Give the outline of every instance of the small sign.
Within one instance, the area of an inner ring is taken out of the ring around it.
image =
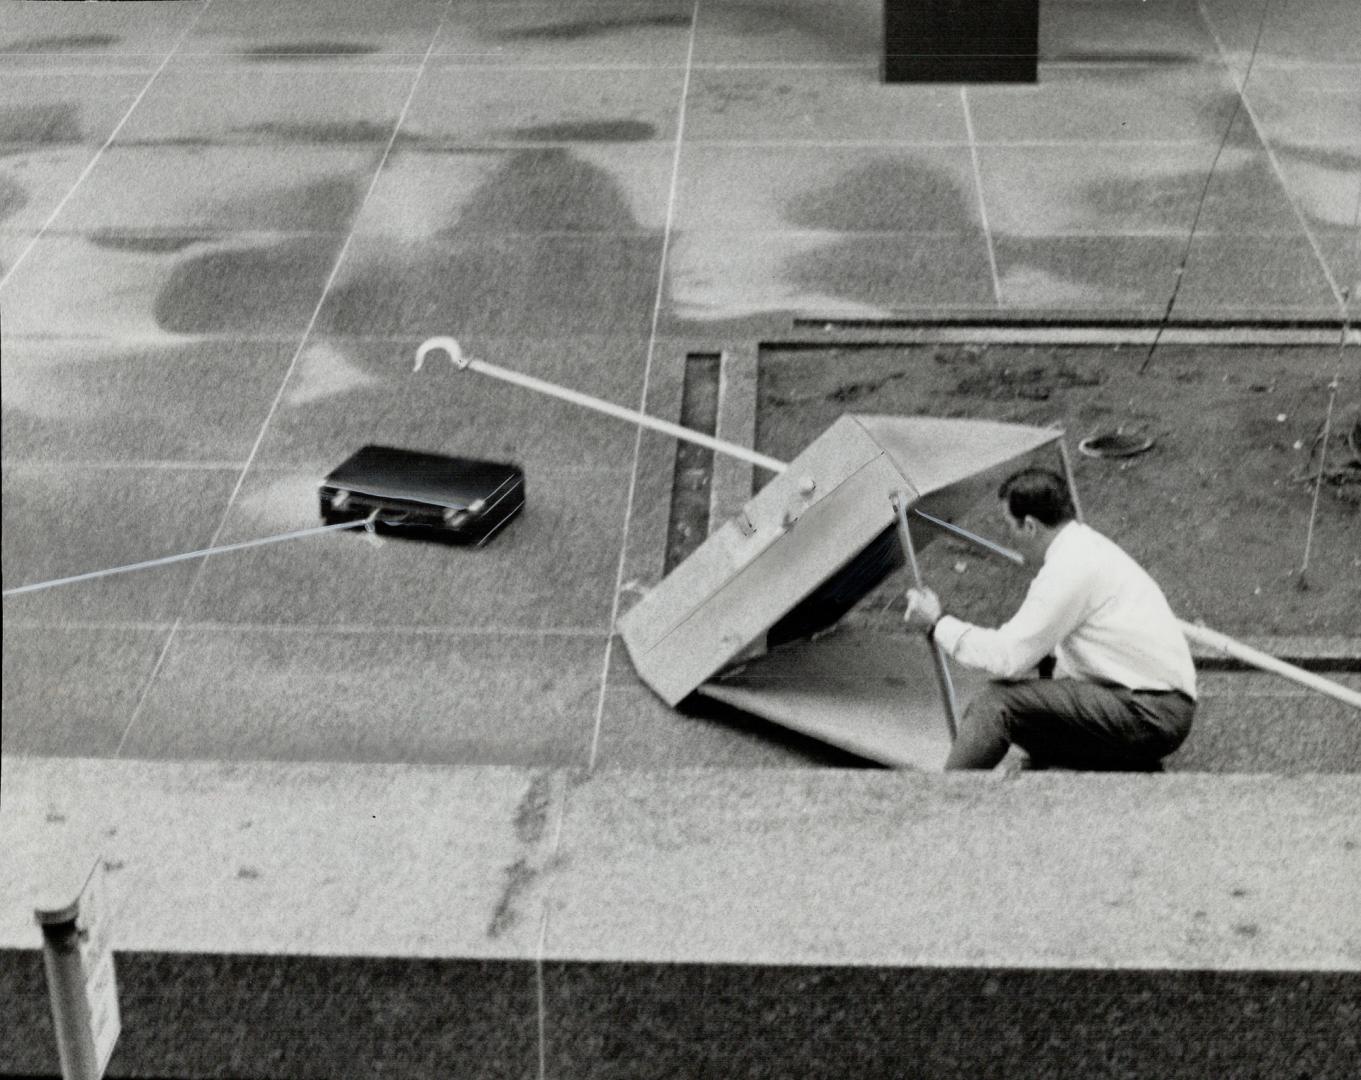
[[[98,1073],[102,1076],[121,1030],[121,1019],[118,1006],[111,937],[111,922],[103,861],[98,860],[78,900],[77,925],[81,963],[85,982],[84,986],[97,1062]]]

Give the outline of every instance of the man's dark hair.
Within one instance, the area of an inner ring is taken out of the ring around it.
[[[998,491],[998,497],[1006,501],[1009,513],[1020,522],[1028,516],[1051,528],[1075,518],[1075,508],[1065,479],[1051,469],[1029,468],[1015,473],[1004,481]]]

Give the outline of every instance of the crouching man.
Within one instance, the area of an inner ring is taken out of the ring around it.
[[[1151,771],[1187,737],[1195,708],[1195,673],[1188,645],[1160,588],[1130,556],[1108,538],[1077,521],[1065,479],[1050,470],[1026,469],[1005,480],[998,493],[1014,545],[1030,564],[1041,564],[1017,613],[998,629],[981,628],[942,612],[941,602],[931,589],[909,589],[906,626],[927,632],[955,661],[989,672],[996,680],[973,699],[962,718],[946,769],[986,769],[998,764],[1013,743],[1026,752],[1034,765],[1082,769]],[[1052,655],[1053,678],[1038,677],[1037,666]]]

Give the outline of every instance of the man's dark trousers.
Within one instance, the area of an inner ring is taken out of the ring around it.
[[[999,763],[1012,743],[1027,751],[1035,765],[1078,769],[1144,771],[1157,769],[1162,758],[1180,746],[1189,732],[1195,708],[1193,699],[1179,691],[1137,691],[1080,680],[1039,678],[994,682],[976,696],[965,713],[945,769],[988,769]]]

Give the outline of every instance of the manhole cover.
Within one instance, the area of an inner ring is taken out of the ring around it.
[[[1154,445],[1154,438],[1144,434],[1135,434],[1117,432],[1102,434],[1084,439],[1079,442],[1078,447],[1081,453],[1090,457],[1105,458],[1118,458],[1135,456],[1148,450]]]

